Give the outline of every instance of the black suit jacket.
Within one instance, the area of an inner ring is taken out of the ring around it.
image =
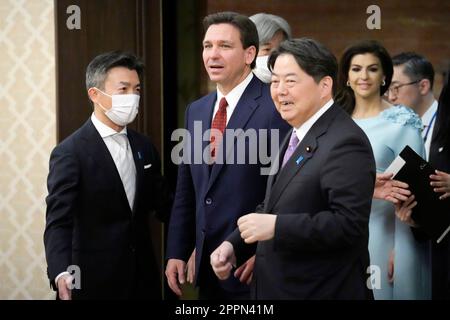
[[[448,234],[438,245],[434,239],[431,243],[432,265],[432,300],[443,299],[450,300],[450,237]],[[430,148],[429,163],[435,168],[450,174],[450,149],[441,141],[436,137],[437,131],[435,127],[433,134],[433,139]],[[449,128],[443,128],[440,130],[449,130]],[[450,214],[450,208],[446,211]],[[449,204],[449,199],[445,201]]]
[[[48,189],[46,219],[44,238],[45,249],[48,266],[48,276],[53,285],[56,276],[72,265],[79,266],[81,273],[81,289],[73,291],[73,299],[115,299],[135,297],[161,299],[159,272],[153,252],[149,221],[151,210],[156,211],[160,219],[164,220],[162,214],[170,209],[170,196],[160,173],[160,161],[157,151],[147,138],[130,129],[127,130],[136,168],[136,193],[133,211],[130,208],[122,182],[111,155],[97,130],[89,119],[83,126],[53,149],[50,159],[50,169],[48,177]]]
[[[274,238],[270,240],[258,242],[256,253],[256,262],[253,280],[253,297],[257,299],[364,299],[373,297],[366,285],[367,276],[366,270],[369,265],[368,240],[368,224],[375,179],[375,162],[370,144],[365,134],[339,106],[334,105],[318,119],[298,146],[293,155],[277,175],[269,177],[264,204],[261,211],[277,215]],[[238,256],[243,260],[250,254],[237,231],[229,237]],[[287,134],[280,155],[282,159],[291,134]]]

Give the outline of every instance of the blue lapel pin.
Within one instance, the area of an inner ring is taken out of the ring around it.
[[[304,158],[305,157],[301,156],[296,160],[296,164],[299,165]]]
[[[140,151],[138,151],[137,154],[139,159],[142,160],[142,157]]]

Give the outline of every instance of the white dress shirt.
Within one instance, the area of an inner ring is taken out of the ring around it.
[[[252,79],[253,78],[253,74],[251,71],[248,76],[239,84],[230,91],[226,96],[217,88],[217,99],[214,108],[212,120],[219,109],[219,102],[224,96],[228,104],[227,108],[227,125],[235,109],[235,108],[239,101],[243,93]]]
[[[435,99],[432,104],[424,114],[421,119],[423,124],[422,136],[425,140],[426,137],[425,144],[426,156],[427,160],[429,159],[429,155],[434,127],[436,120],[436,114],[438,106],[438,103]]]

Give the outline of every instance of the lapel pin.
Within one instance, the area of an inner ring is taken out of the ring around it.
[[[301,156],[296,160],[296,164],[299,165],[304,158],[305,157]]]
[[[138,150],[137,155],[138,153],[138,157],[141,161],[142,159],[142,157],[140,152]]]
[[[312,147],[308,146],[307,145],[306,150],[308,153],[312,151]]]

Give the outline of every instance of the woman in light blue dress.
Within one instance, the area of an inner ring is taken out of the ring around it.
[[[404,106],[393,106],[383,99],[382,95],[387,91],[391,81],[393,70],[391,59],[385,48],[375,41],[362,41],[346,49],[341,59],[339,69],[339,92],[335,100],[352,116],[355,121],[365,132],[371,143],[376,163],[377,173],[383,173],[407,144],[420,155],[424,156],[424,147],[421,135],[421,120],[412,110]],[[430,273],[428,245],[417,242],[414,238],[409,226],[396,218],[394,205],[386,200],[374,199],[369,222],[369,249],[371,264],[370,272],[372,276],[368,282],[372,287],[375,299],[379,300],[404,299],[429,299],[431,295],[431,278]]]

